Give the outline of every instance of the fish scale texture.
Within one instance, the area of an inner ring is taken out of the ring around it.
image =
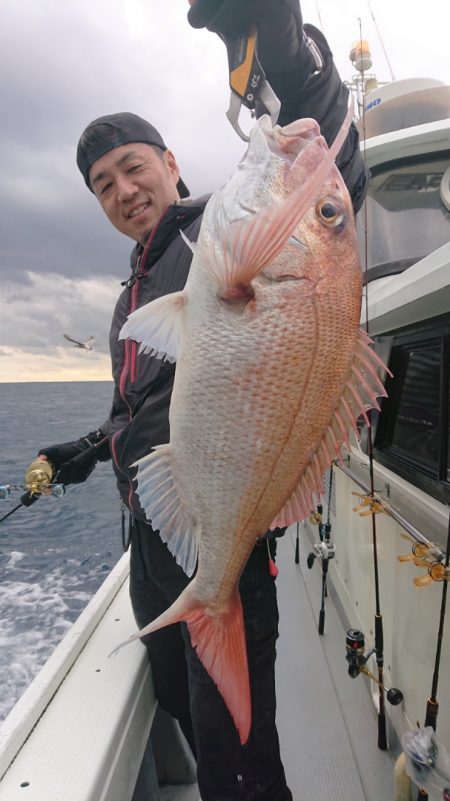
[[[335,289],[318,301],[314,297],[304,297],[300,290],[294,294],[283,316],[276,298],[279,288],[255,279],[255,300],[238,313],[217,308],[217,303],[210,303],[210,313],[196,322],[187,359],[181,359],[177,366],[177,381],[171,405],[172,446],[177,475],[189,508],[194,510],[202,531],[201,570],[206,561],[211,591],[217,590],[210,568],[222,570],[225,553],[231,562],[228,567],[231,589],[242,566],[242,552],[251,548],[257,536],[264,533],[299,481],[312,453],[318,447],[348,378],[357,339],[359,311],[356,303],[352,321],[341,311],[330,327],[329,303],[341,305],[349,295],[346,287],[341,299]],[[259,315],[259,306],[269,309]]]

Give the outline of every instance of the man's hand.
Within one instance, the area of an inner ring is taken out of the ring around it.
[[[50,462],[56,472],[53,479],[65,485],[81,483],[87,479],[94,469],[98,461],[105,461],[110,458],[109,441],[98,432],[94,432],[75,441],[58,444],[41,449],[38,454],[39,458],[44,458]]]
[[[296,61],[303,39],[303,27],[299,0],[198,0],[192,3],[188,15],[188,20],[192,27],[197,28],[205,27],[209,30],[217,33],[227,40],[248,31],[249,24],[256,24],[258,36],[258,53],[262,66],[266,72],[275,74],[289,72],[296,68]]]

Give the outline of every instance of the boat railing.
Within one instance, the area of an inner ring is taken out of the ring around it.
[[[118,563],[4,721],[0,729],[0,801],[18,801],[25,798],[45,798],[52,801],[62,797],[67,801],[131,801],[157,706],[147,654],[141,643],[135,642],[115,657],[108,656],[115,646],[135,629],[128,592],[129,561],[126,553]],[[157,798],[157,783],[155,778],[155,793],[151,797]]]

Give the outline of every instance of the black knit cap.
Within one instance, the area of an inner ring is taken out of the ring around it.
[[[77,164],[89,189],[93,192],[89,179],[89,171],[93,164],[101,157],[110,151],[120,146],[135,142],[156,146],[165,152],[167,147],[157,129],[147,121],[137,115],[127,112],[102,116],[92,121],[86,128],[80,138],[77,149]],[[190,192],[180,177],[177,185],[177,189],[181,198],[187,198]]]

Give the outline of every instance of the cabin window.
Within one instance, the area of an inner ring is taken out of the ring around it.
[[[365,254],[365,224],[367,220],[367,264],[369,281],[379,277],[400,272],[426,256],[450,240],[450,212],[444,200],[442,190],[443,177],[450,165],[450,154],[446,153],[438,157],[423,159],[419,158],[404,160],[373,169],[366,200],[366,213],[357,215],[357,227],[360,252]]]
[[[447,405],[447,424],[448,432],[446,453],[447,451],[447,481],[450,487],[450,368],[448,371],[449,373],[447,387],[447,396],[448,400]]]
[[[387,398],[382,400],[381,411],[377,424],[374,445],[375,458],[408,480],[444,502],[450,502],[450,373],[449,366],[450,344],[450,314],[426,324],[421,323],[397,333],[391,332],[388,338],[391,345],[389,364],[393,377],[386,380]],[[381,344],[385,337],[376,338]]]
[[[434,475],[438,476],[439,456],[439,412],[440,390],[440,368],[441,354],[439,344],[427,347],[403,348],[397,359],[402,363],[403,380],[399,395],[396,415],[393,422],[390,440],[391,447],[401,454],[426,466]]]

